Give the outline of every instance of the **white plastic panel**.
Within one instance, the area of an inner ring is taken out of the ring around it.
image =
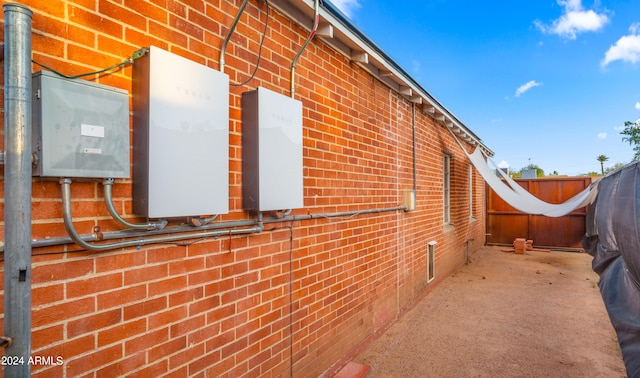
[[[261,87],[254,91],[243,93],[243,202],[245,209],[265,211],[290,209],[303,207],[303,170],[302,147],[302,105],[299,101]]]
[[[134,110],[134,212],[152,218],[157,218],[228,213],[229,137],[229,80],[227,75],[198,63],[152,46],[148,55],[135,61],[133,94]]]

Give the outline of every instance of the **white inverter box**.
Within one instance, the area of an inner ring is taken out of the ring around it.
[[[303,171],[302,102],[264,88],[260,87],[253,91],[242,93],[242,131],[243,205],[246,210],[259,211],[276,211],[303,207]]]
[[[134,142],[133,159],[133,208],[135,213],[151,218],[164,218],[228,213],[229,139],[229,80],[227,75],[211,68],[153,46],[147,55],[135,60],[133,70],[133,138]]]

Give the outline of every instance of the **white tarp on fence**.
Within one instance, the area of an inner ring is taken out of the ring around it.
[[[493,189],[496,194],[511,206],[520,211],[525,213],[537,215],[544,215],[550,217],[558,217],[566,215],[574,210],[585,206],[593,202],[597,195],[598,189],[597,183],[593,183],[587,188],[570,199],[560,204],[553,204],[542,201],[530,193],[518,184],[500,169],[496,169],[504,179],[504,181],[496,175],[495,170],[490,168],[486,159],[480,148],[476,148],[476,150],[471,154],[466,153],[472,163],[476,168],[489,186]]]

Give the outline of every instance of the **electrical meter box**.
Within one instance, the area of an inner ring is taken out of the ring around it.
[[[259,211],[276,211],[303,207],[303,169],[302,106],[302,102],[259,86],[255,91],[245,92],[242,96],[242,131],[243,205],[246,210]]]
[[[148,55],[135,60],[133,70],[133,210],[137,214],[152,218],[165,218],[228,213],[229,151],[229,80],[226,74],[151,45]]]
[[[40,71],[33,74],[32,114],[33,124],[32,140],[33,144],[33,152],[38,156],[38,163],[34,168],[33,175],[44,177],[119,178],[130,178],[130,146],[129,97],[127,91],[83,80],[75,80],[64,78],[47,71]]]

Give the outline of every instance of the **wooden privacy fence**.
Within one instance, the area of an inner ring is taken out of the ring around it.
[[[515,238],[526,238],[533,241],[535,246],[539,247],[563,249],[582,249],[581,241],[585,231],[586,207],[577,209],[565,216],[554,218],[538,215],[531,215],[520,212],[509,205],[498,196],[487,184],[487,193],[487,244],[512,245]],[[556,204],[564,202],[588,187],[592,181],[592,177],[550,177],[552,178],[519,179],[515,181],[535,196],[544,201]]]

